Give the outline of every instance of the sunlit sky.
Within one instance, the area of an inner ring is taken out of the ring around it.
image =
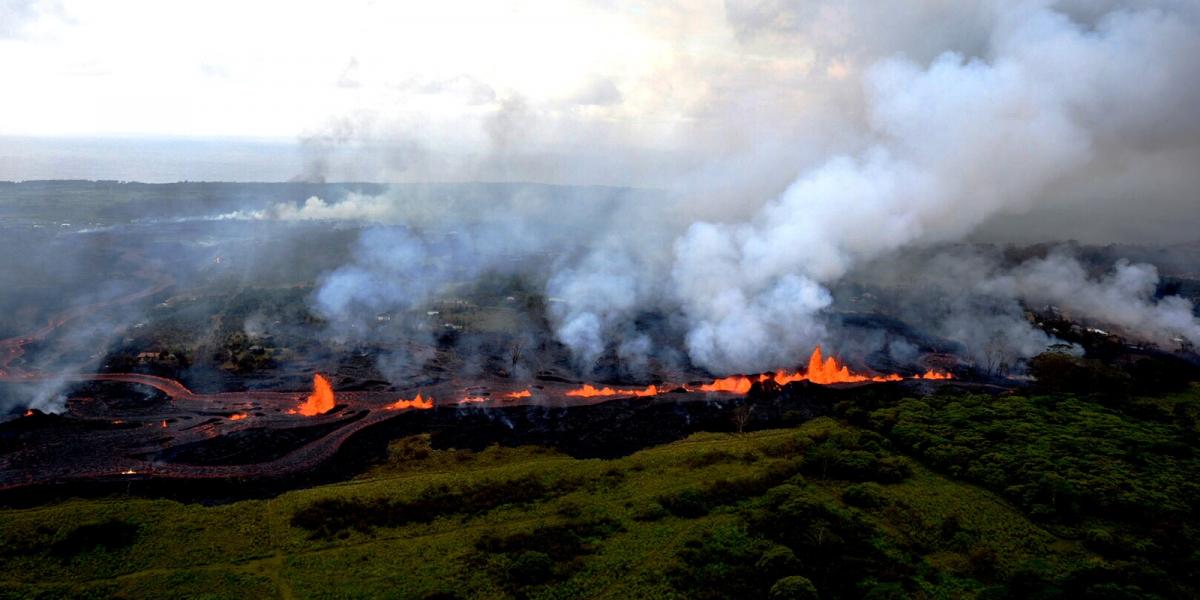
[[[412,3],[369,2],[205,1],[168,2],[145,0],[31,2],[9,0],[0,46],[0,68],[6,80],[0,100],[0,134],[45,136],[88,135],[218,136],[289,138],[325,127],[330,119],[346,118],[427,125],[452,124],[488,113],[513,100],[575,119],[637,121],[648,127],[693,117],[711,82],[706,80],[728,62],[754,60],[753,54],[737,44],[721,2],[692,3],[688,11],[640,9],[638,4],[530,0],[521,2],[455,1]],[[473,134],[453,127],[456,136]]]
[[[356,154],[331,167],[329,176],[378,178],[526,178],[588,182],[645,181],[637,172],[661,173],[732,154],[791,143],[797,129],[837,128],[822,114],[830,104],[845,105],[831,90],[854,89],[855,54],[836,42],[845,17],[835,3],[806,10],[800,25],[793,4],[705,0],[677,3],[571,0],[384,2],[353,0],[343,2],[87,0],[0,0],[0,69],[6,80],[0,99],[0,152],[31,165],[0,167],[0,177],[93,175],[85,166],[110,159],[87,144],[40,146],[12,139],[124,139],[189,140],[236,139],[306,145],[308,154],[288,157],[294,163],[311,159],[313,145],[337,153],[356,145],[390,145],[391,153]],[[280,172],[227,175],[271,179],[295,167],[273,159]],[[70,164],[52,157],[75,154]],[[117,167],[121,176],[138,165]]]

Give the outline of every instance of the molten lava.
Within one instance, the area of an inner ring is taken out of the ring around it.
[[[870,381],[880,382],[887,381],[898,381],[902,379],[900,375],[893,374],[882,376],[870,376],[853,373],[844,365],[839,364],[835,357],[822,360],[821,346],[817,346],[810,357],[807,369],[804,376],[809,381],[820,384],[847,383]]]
[[[703,385],[698,388],[699,391],[710,392],[724,392],[740,394],[748,393],[751,387],[752,383],[749,377],[738,375],[728,377],[716,380],[710,384]]]
[[[421,393],[419,392],[412,400],[400,399],[385,408],[392,410],[417,409],[424,410],[433,408],[433,403],[432,398],[427,399],[422,397]]]
[[[529,389],[519,391],[507,393],[505,394],[505,398],[512,399],[530,398],[532,395]]]
[[[229,416],[229,419],[235,421],[247,419],[249,415],[246,413],[236,413]]]
[[[586,383],[582,387],[566,392],[566,396],[587,398],[594,397],[623,396],[645,397],[654,396],[659,393],[656,385],[650,385],[641,390],[631,390],[615,389],[610,387],[598,388]]]
[[[334,407],[335,401],[334,393],[331,385],[324,377],[319,374],[314,374],[313,385],[313,393],[309,395],[305,402],[301,404],[293,411],[288,411],[291,413],[298,413],[305,416],[313,416],[323,414],[329,411]]]
[[[819,384],[899,381],[905,378],[898,374],[878,375],[865,375],[852,372],[848,367],[838,362],[834,357],[824,358],[818,345],[811,354],[805,372],[788,372],[783,370],[759,375],[756,380],[760,382],[773,381],[779,385],[800,381],[808,381]],[[716,380],[710,384],[700,386],[697,390],[707,392],[723,392],[741,394],[748,393],[754,380],[741,374]],[[951,374],[930,370],[914,378],[934,380],[953,379]]]
[[[34,416],[35,412],[31,409],[27,409],[24,413],[24,417],[29,417]]]

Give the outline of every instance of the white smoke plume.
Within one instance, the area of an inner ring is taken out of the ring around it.
[[[403,226],[365,234],[353,263],[330,275],[316,298],[327,318],[359,306],[371,310],[414,305],[445,277],[412,266],[441,261],[482,270],[517,270],[506,258],[516,251],[552,257],[544,280],[551,325],[584,371],[610,348],[633,364],[648,354],[649,339],[632,324],[641,311],[659,310],[681,325],[686,353],[693,364],[717,373],[792,367],[831,334],[827,316],[835,300],[830,288],[858,266],[904,249],[960,240],[1007,216],[1061,210],[1088,224],[1094,210],[1176,214],[1196,197],[1194,163],[1200,155],[1200,9],[1192,3],[1164,1],[1086,3],[1047,1],[920,4],[899,8],[865,4],[727,3],[727,25],[745,51],[773,55],[803,47],[807,59],[717,70],[708,95],[688,106],[691,130],[673,131],[662,142],[698,148],[687,160],[644,160],[648,148],[618,152],[627,131],[575,126],[567,114],[508,93],[482,130],[492,154],[475,157],[476,173],[580,175],[671,166],[667,175],[640,179],[662,185],[662,193],[582,203],[565,192],[456,200],[400,187],[382,196],[351,196],[335,203],[312,197],[302,205],[281,204],[240,218],[365,220]],[[1118,264],[1113,274],[1097,279],[1053,257],[979,283],[938,322],[941,333],[966,345],[981,363],[989,346],[1021,359],[1054,342],[1022,322],[1020,302],[1052,302],[1165,343],[1194,339],[1196,322],[1190,305],[1179,299],[1151,299],[1154,273],[1142,265]],[[604,107],[610,111],[646,98],[646,90],[618,80]],[[467,231],[454,248],[428,244],[422,231]]]
[[[1167,348],[1177,348],[1185,342],[1200,347],[1200,321],[1191,302],[1178,296],[1154,297],[1159,281],[1157,270],[1153,265],[1119,260],[1111,271],[1099,277],[1091,277],[1077,260],[1063,253],[1053,253],[1046,257],[1028,261],[1012,271],[984,283],[981,288],[992,294],[1018,297],[1035,306],[1051,304],[1105,326],[1114,328],[1130,339],[1151,342]]]
[[[1097,154],[1110,155],[1134,137],[1145,143],[1168,143],[1169,132],[1148,132],[1146,111],[1169,119],[1179,97],[1196,98],[1197,67],[1181,63],[1178,57],[1198,55],[1200,48],[1195,22],[1154,10],[1113,11],[1089,29],[1041,3],[1020,3],[1002,12],[983,59],[946,52],[924,67],[904,58],[887,59],[869,68],[864,80],[872,144],[857,155],[835,157],[804,174],[747,222],[735,224],[696,223],[676,242],[673,276],[680,303],[692,321],[687,350],[694,361],[715,371],[775,368],[780,357],[795,356],[818,341],[817,315],[826,304],[821,284],[836,281],[857,263],[910,245],[959,239],[996,214],[1025,211],[1041,202],[1050,188],[1084,169]],[[1167,317],[1146,316],[1144,324],[1187,326]],[[779,332],[798,329],[809,335],[765,337],[757,331]],[[1126,277],[1106,283],[1128,286]]]

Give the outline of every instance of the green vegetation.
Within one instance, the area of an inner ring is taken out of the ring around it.
[[[1157,588],[1196,589],[1200,563],[1200,538],[1195,519],[1200,500],[1200,459],[1196,452],[1200,400],[1194,391],[1154,398],[1079,397],[1065,394],[1045,396],[963,396],[910,399],[870,412],[868,424],[925,463],[951,476],[978,484],[1003,495],[1033,519],[1065,538],[1082,540],[1088,548],[1104,556],[1115,570],[1111,575]],[[1134,593],[1124,586],[1122,594]],[[1159,586],[1163,579],[1172,585]]]
[[[1183,598],[1195,595],[1198,551],[1195,516],[1200,469],[1194,452],[1200,389],[1116,403],[1105,396],[943,396],[841,406],[844,420],[817,418],[797,428],[736,434],[702,434],[615,460],[578,460],[541,448],[489,448],[483,451],[433,450],[426,435],[393,441],[388,458],[359,479],[287,493],[275,498],[208,507],[145,499],[74,500],[44,507],[0,511],[0,598],[102,597],[675,598]]]

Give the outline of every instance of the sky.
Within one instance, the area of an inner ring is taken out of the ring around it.
[[[5,109],[28,117],[4,123],[3,133],[26,135],[156,135],[211,137],[226,136],[291,139],[305,130],[322,128],[329,117],[396,107],[383,118],[401,119],[418,113],[432,125],[486,110],[504,97],[519,94],[534,102],[558,102],[563,110],[602,105],[621,99],[608,77],[620,73],[624,83],[642,79],[674,57],[669,43],[640,28],[638,15],[566,2],[313,3],[309,2],[165,2],[118,0],[111,2],[6,0],[2,65],[10,86],[23,92],[5,95]],[[647,115],[655,110],[647,98],[629,97],[626,110]]]
[[[1140,111],[1133,136],[1104,127],[1102,114],[1071,114],[1089,134],[1095,129],[1095,156],[1068,185],[1048,188],[1067,204],[1098,203],[1128,211],[1131,200],[1177,208],[1195,204],[1197,145],[1200,4],[1190,0],[915,0],[899,3],[840,0],[548,0],[427,2],[226,0],[0,0],[0,115],[0,179],[99,178],[148,181],[213,180],[527,181],[638,186],[704,196],[696,211],[737,201],[751,211],[833,156],[856,156],[896,134],[879,128],[870,73],[896,59],[927,69],[942,57],[992,66],[1019,54],[999,42],[1025,14],[1058,14],[1073,29],[1095,36],[1128,14],[1152,23],[1159,45],[1146,54],[1153,63],[1103,75],[1142,94],[1095,88],[1095,96],[1114,100],[1087,110]],[[1108,80],[1083,81],[1092,65],[1072,71],[1064,83],[1106,86]],[[1098,60],[1124,68],[1120,55]]]
[[[595,175],[574,174],[574,180],[650,182],[653,168],[687,169],[709,158],[690,151],[698,146],[745,147],[757,128],[774,127],[782,106],[803,114],[807,103],[826,102],[825,84],[850,76],[852,58],[839,52],[822,54],[794,40],[751,40],[738,15],[722,2],[656,3],[564,0],[504,2],[454,1],[433,3],[307,2],[0,0],[0,69],[6,80],[0,112],[21,117],[0,120],[0,137],[58,139],[59,146],[78,151],[82,139],[224,139],[314,147],[388,146],[390,157],[342,177],[451,178],[516,147],[529,151],[514,164],[483,168],[502,178],[562,179],[562,169],[580,170],[575,162],[531,168],[521,162],[544,162],[535,156],[634,154],[629,160],[586,161]],[[46,171],[33,146],[31,168]]]

